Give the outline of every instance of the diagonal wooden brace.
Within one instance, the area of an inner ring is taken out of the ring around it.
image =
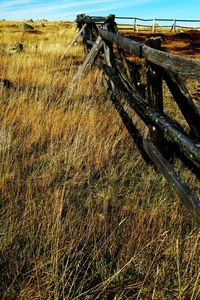
[[[189,211],[195,218],[200,225],[200,202],[192,192],[185,182],[180,178],[173,168],[169,163],[163,156],[157,148],[150,140],[144,138],[143,143],[144,149],[150,158],[154,163],[155,165],[163,175],[180,199],[182,201]]]
[[[103,41],[101,37],[99,36],[98,36],[96,41],[90,51],[87,55],[83,63],[79,68],[73,79],[71,84],[69,88],[70,93],[71,92],[79,79],[89,66],[92,66],[96,58],[99,53],[100,50],[103,45]]]

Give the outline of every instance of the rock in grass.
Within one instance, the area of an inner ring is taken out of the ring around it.
[[[22,29],[27,30],[34,30],[34,27],[26,23],[22,23],[21,26]]]
[[[37,21],[35,24],[35,27],[45,27],[45,26],[41,21]]]
[[[0,79],[0,87],[3,88],[11,88],[12,86],[12,85],[11,81],[10,81],[6,79]]]
[[[13,43],[15,44],[11,44],[8,48],[8,52],[11,53],[19,53],[23,51],[23,44],[19,43]]]

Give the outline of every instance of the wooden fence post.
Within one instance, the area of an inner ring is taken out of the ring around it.
[[[174,19],[171,29],[172,32],[176,33],[176,19]]]
[[[116,63],[113,49],[113,45],[112,42],[107,41],[105,42],[104,40],[104,55],[106,64],[111,67],[116,67]],[[108,21],[105,23],[103,27],[108,31],[110,31],[116,33],[115,16],[116,15],[109,15],[108,17]],[[112,82],[110,81],[111,82],[107,85],[110,86],[112,90],[114,90],[114,86]]]
[[[155,31],[155,25],[156,19],[154,17],[152,27],[152,33],[156,32]]]
[[[163,101],[162,80],[162,74],[158,67],[151,63],[147,61],[147,68],[146,72],[147,80],[147,98],[151,107],[157,112],[158,112],[162,114],[163,112]],[[150,125],[149,128],[150,138],[153,142],[158,148],[159,150],[163,150],[163,144],[164,138],[163,134],[160,130],[155,128],[156,127]],[[147,46],[160,50],[161,48],[161,38],[159,37],[152,38],[154,37],[147,39],[146,44]]]
[[[135,16],[134,21],[134,32],[138,32],[137,23],[137,18]]]

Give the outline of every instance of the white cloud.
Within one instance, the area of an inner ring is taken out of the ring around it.
[[[60,2],[53,0],[53,1],[27,0],[13,0],[9,1],[4,1],[1,5],[1,13],[0,18],[22,19],[29,18],[38,18],[61,19],[75,19],[76,15],[80,13],[92,14],[101,13],[105,13],[105,15],[112,13],[117,9],[125,7],[132,7],[148,3],[154,2],[160,0],[128,0],[125,2],[121,0],[97,0],[73,1],[75,2],[61,0]]]
[[[34,3],[41,2],[41,1],[24,0],[11,0],[9,1],[1,1],[1,10],[5,8],[14,7],[25,5],[34,5]]]

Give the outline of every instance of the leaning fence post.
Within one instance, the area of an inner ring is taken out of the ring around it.
[[[180,199],[184,204],[195,219],[200,225],[200,202],[198,199],[192,192],[185,182],[181,179],[173,168],[169,163],[158,150],[155,146],[150,140],[146,139],[143,140],[143,145],[146,152],[157,167],[161,172],[173,189]]]
[[[163,101],[162,80],[162,76],[161,72],[157,66],[147,61],[146,71],[147,81],[147,98],[151,107],[157,112],[162,113],[163,113]],[[159,150],[163,150],[163,145],[164,137],[162,132],[154,126],[149,125],[149,128],[150,138],[153,142],[158,148]],[[160,50],[161,48],[161,38],[159,37],[152,37],[146,40],[146,45],[153,48]]]
[[[155,25],[156,19],[154,17],[152,27],[152,33],[156,32],[155,31]]]
[[[60,60],[63,60],[65,57],[67,53],[71,48],[77,41],[79,36],[82,34],[85,29],[87,25],[88,24],[84,24],[83,26],[72,41],[63,54],[60,58]]]
[[[69,94],[71,93],[78,80],[82,75],[85,71],[88,66],[88,65],[92,65],[94,62],[99,53],[100,49],[102,48],[103,44],[102,38],[99,36],[98,35],[97,39],[92,48],[85,58],[84,62],[83,63],[79,68],[72,81],[70,85],[68,91],[69,89]]]
[[[176,19],[174,19],[171,29],[172,32],[176,32]]]

